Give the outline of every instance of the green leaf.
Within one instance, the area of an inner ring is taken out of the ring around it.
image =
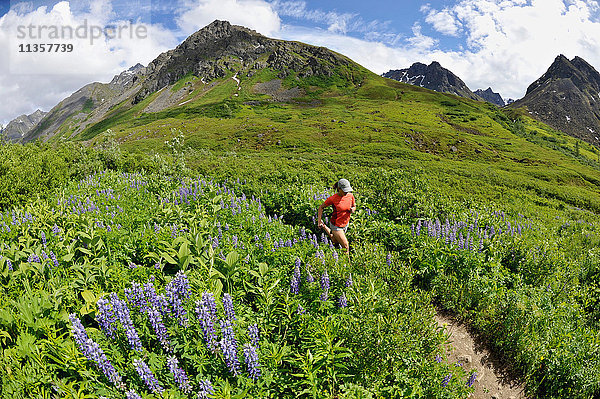
[[[259,263],[259,268],[260,274],[264,276],[268,271],[268,265],[265,263]]]
[[[95,304],[97,301],[97,299],[95,295],[92,291],[88,290],[84,290],[86,291],[81,292],[81,295],[86,302],[86,303],[90,303]]]
[[[74,255],[74,253],[70,253],[65,255],[62,257],[62,259],[64,262],[69,262],[73,259]]]
[[[241,258],[237,251],[231,251],[227,256],[225,260],[225,263],[230,267],[231,267],[238,263]]]

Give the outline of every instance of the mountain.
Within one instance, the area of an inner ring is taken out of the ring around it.
[[[6,127],[0,130],[0,135],[4,140],[13,141],[19,141],[35,126],[42,120],[47,113],[38,109],[33,113],[29,115],[22,115],[9,122]]]
[[[347,76],[350,83],[366,70],[345,57],[325,48],[298,43],[268,38],[252,30],[223,21],[215,21],[209,25],[193,34],[174,49],[161,54],[145,67],[138,65],[115,77],[109,84],[97,83],[89,84],[55,106],[45,118],[23,138],[26,142],[41,137],[48,139],[55,135],[88,139],[103,131],[116,120],[154,113],[176,108],[199,99],[216,87],[226,82],[238,82],[236,90],[242,90],[239,79],[248,78],[263,72],[270,76],[270,85],[256,87],[255,91],[276,98],[290,99],[301,94],[303,90],[289,90],[280,84],[287,79],[300,84],[310,81],[334,80],[352,64],[354,72]],[[231,97],[240,95],[236,92]]]
[[[600,74],[588,63],[580,57],[574,57],[571,61],[563,55],[559,55],[543,75],[529,86],[525,96],[510,105],[512,107],[526,107],[531,115],[556,129],[595,145],[600,145]]]
[[[501,107],[505,105],[506,105],[505,102],[499,94],[495,92],[489,87],[485,91],[481,89],[477,90],[473,93],[485,100],[493,104],[497,105]]]
[[[397,70],[390,70],[381,76],[388,78],[440,92],[453,94],[481,102],[482,98],[472,92],[462,80],[448,69],[442,67],[438,62],[434,61],[429,65],[417,62],[409,68]]]
[[[65,137],[71,137],[86,127],[99,121],[114,107],[121,101],[127,98],[132,94],[138,80],[143,75],[145,68],[139,63],[114,77],[111,82],[106,84],[97,82],[91,83],[83,87],[51,109],[38,123],[25,133],[22,140],[26,142],[40,138],[47,139],[61,132]]]

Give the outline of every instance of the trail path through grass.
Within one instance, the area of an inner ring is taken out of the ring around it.
[[[524,386],[510,375],[505,363],[495,354],[488,349],[486,344],[469,331],[468,327],[448,314],[437,310],[435,319],[439,326],[445,330],[448,336],[446,347],[447,360],[452,363],[460,363],[467,372],[477,370],[477,376],[473,386],[476,390],[468,397],[475,399],[525,399]]]

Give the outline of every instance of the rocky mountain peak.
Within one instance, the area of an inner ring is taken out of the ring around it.
[[[562,54],[557,56],[546,72],[541,77],[531,84],[527,90],[526,96],[510,105],[514,107],[526,106],[531,114],[552,127],[596,145],[600,145],[600,73],[581,57],[575,57],[570,61]]]
[[[383,74],[382,76],[402,82],[419,86],[432,90],[440,92],[449,93],[476,100],[481,101],[482,99],[471,91],[461,79],[449,70],[443,67],[438,61],[433,61],[428,65],[418,62],[414,63],[408,68],[397,70],[391,70]]]
[[[36,111],[28,115],[24,114],[19,116],[10,122],[1,130],[0,134],[3,139],[14,142],[21,141],[25,135],[43,119],[48,113],[37,109]]]
[[[499,106],[501,107],[505,105],[506,105],[505,102],[501,96],[497,93],[492,90],[490,86],[485,90],[479,89],[474,92],[477,95],[486,101]]]
[[[224,77],[229,73],[241,70],[271,68],[279,71],[282,78],[290,71],[297,72],[300,76],[323,75],[331,75],[333,65],[346,65],[351,61],[325,48],[312,46],[296,42],[291,42],[268,38],[254,31],[244,27],[230,24],[229,22],[216,20],[193,34],[174,49],[161,54],[146,67],[146,78],[142,88],[135,97],[134,102],[139,102],[149,94],[173,83],[190,73],[201,78],[206,82]]]

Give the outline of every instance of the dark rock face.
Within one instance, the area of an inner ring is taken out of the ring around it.
[[[149,94],[176,82],[187,74],[192,73],[207,82],[226,76],[229,70],[244,68],[262,69],[269,68],[280,71],[279,77],[286,77],[289,71],[298,72],[299,76],[325,75],[331,76],[334,65],[348,65],[350,60],[322,47],[316,47],[296,42],[282,41],[265,37],[252,30],[223,21],[217,20],[192,35],[174,49],[161,54],[146,67],[146,78],[134,101],[139,102]]]
[[[434,61],[429,66],[422,63],[414,63],[410,68],[397,70],[391,70],[383,74],[382,76],[402,82],[423,87],[435,91],[453,94],[481,102],[482,98],[473,93],[461,79],[449,70],[442,67],[439,63]]]
[[[526,94],[523,98],[512,103],[510,107],[527,107],[531,115],[553,127],[568,134],[596,145],[600,145],[600,75],[593,67],[580,57],[569,60],[563,55],[559,55],[545,73],[528,87]]]
[[[9,122],[5,128],[0,131],[0,136],[5,140],[13,142],[21,141],[26,134],[35,126],[40,122],[47,113],[38,109],[33,113],[29,115],[22,115]]]
[[[505,105],[506,105],[504,101],[501,96],[497,93],[496,93],[489,87],[485,90],[479,89],[474,92],[476,95],[489,102],[496,105],[501,107]]]

